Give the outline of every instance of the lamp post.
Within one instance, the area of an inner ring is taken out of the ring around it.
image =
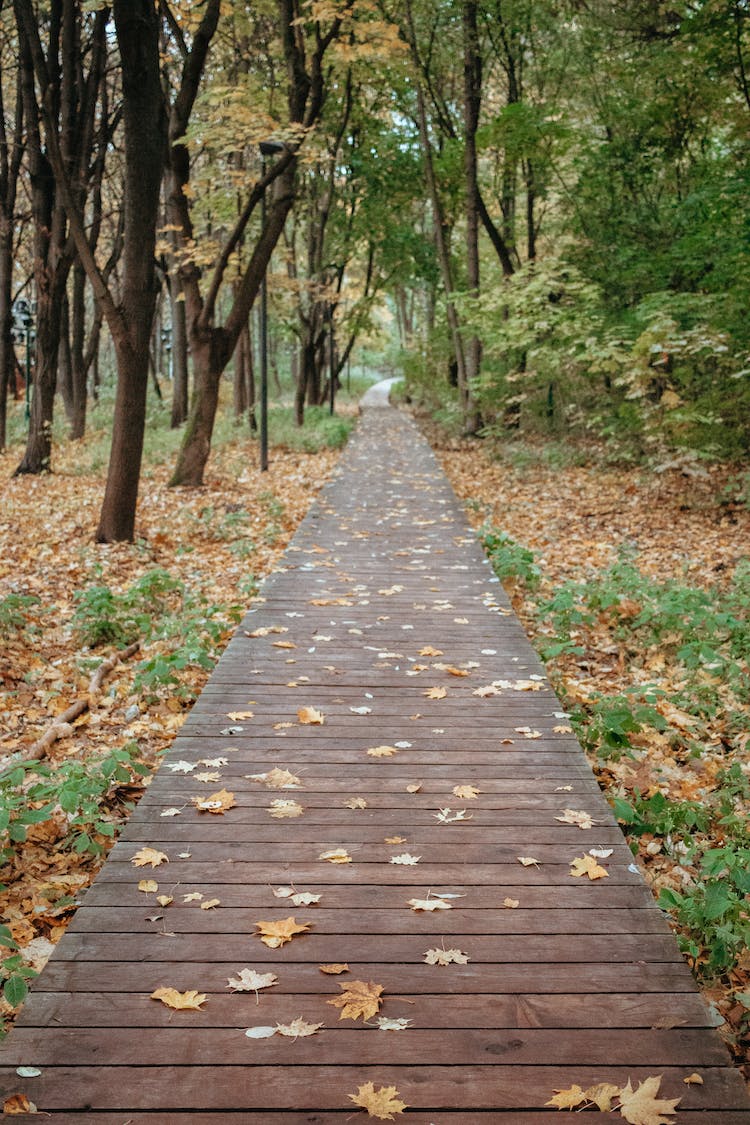
[[[14,338],[18,343],[25,342],[25,417],[28,423],[30,419],[31,371],[31,347],[35,340],[34,321],[35,301],[32,305],[24,298],[18,298],[13,304],[12,309]]]
[[[260,472],[268,471],[268,336],[267,332],[268,312],[266,271],[264,270],[261,286],[260,325],[260,407],[259,430],[260,452]],[[284,147],[282,143],[269,140],[260,142],[259,147],[261,155],[261,176],[265,179],[266,171],[266,157],[283,151]],[[266,219],[265,187],[261,197],[261,229],[264,230]]]

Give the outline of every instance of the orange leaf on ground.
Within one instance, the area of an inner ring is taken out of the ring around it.
[[[339,1019],[366,1020],[378,1012],[382,1003],[381,995],[385,986],[371,982],[352,980],[340,984],[342,995],[331,998],[327,1002],[333,1006],[341,1008]]]
[[[322,712],[311,706],[307,706],[299,709],[297,714],[300,724],[305,725],[323,725],[325,718]]]
[[[662,1099],[657,1097],[662,1076],[652,1076],[645,1079],[634,1091],[630,1079],[619,1095],[620,1101],[619,1110],[624,1119],[632,1125],[671,1125],[670,1119],[661,1115],[666,1114],[673,1115],[681,1098],[671,1099]]]
[[[221,789],[205,798],[197,797],[191,798],[193,805],[200,811],[206,811],[213,814],[220,815],[229,809],[236,806],[233,793],[225,789]]]
[[[391,757],[398,753],[397,748],[389,745],[381,745],[367,750],[367,754],[372,757],[379,758]]]
[[[577,857],[571,862],[570,871],[571,876],[578,877],[588,876],[591,881],[602,878],[608,877],[609,873],[605,868],[598,864],[596,858],[589,854],[587,854],[582,857]]]
[[[349,972],[349,965],[346,963],[332,963],[330,964],[322,964],[318,966],[320,971],[328,975],[338,975],[344,972]]]
[[[207,1000],[207,995],[200,993],[195,990],[189,990],[182,993],[171,987],[160,987],[151,994],[151,998],[160,1001],[167,1006],[176,1010],[201,1010],[201,1005]]]
[[[335,864],[347,864],[352,862],[352,858],[344,848],[338,848],[320,854],[318,859]]]
[[[259,920],[256,924],[258,931],[257,935],[264,944],[273,949],[278,948],[290,941],[296,934],[304,932],[310,929],[310,923],[297,924],[294,917],[290,916],[286,919],[278,921],[267,921]]]
[[[426,698],[437,700],[444,699],[447,695],[447,689],[443,687],[439,687],[432,687],[424,691],[423,694]]]
[[[164,853],[149,847],[144,847],[137,852],[132,858],[131,863],[138,867],[149,865],[154,868],[165,862],[169,862],[168,856]]]

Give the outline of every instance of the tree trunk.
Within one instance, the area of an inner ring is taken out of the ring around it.
[[[248,408],[247,381],[247,363],[246,338],[244,330],[240,335],[236,344],[233,359],[233,407],[235,418],[239,420],[244,415]]]
[[[106,489],[96,538],[100,542],[132,541],[134,537],[139,475],[143,446],[148,378],[148,350],[132,348],[128,335],[114,340],[117,363],[117,386],[112,431],[112,443]]]
[[[86,276],[82,266],[77,262],[73,271],[73,283],[71,321],[71,387],[72,397],[70,414],[70,438],[75,441],[84,437],[86,426],[88,369],[85,351],[85,316]],[[92,332],[100,330],[98,326],[92,324]]]
[[[51,470],[52,426],[57,378],[58,356],[62,310],[62,295],[59,284],[51,291],[39,292],[37,302],[36,347],[28,438],[24,456],[15,471],[14,475],[47,473]]]
[[[72,376],[72,362],[70,340],[70,308],[67,290],[63,297],[61,307],[60,338],[58,353],[58,366],[57,385],[69,425],[72,419],[73,407]]]
[[[175,486],[200,487],[203,483],[203,475],[210,451],[214,423],[218,405],[220,381],[224,365],[214,353],[211,338],[198,345],[193,340],[192,349],[194,377],[194,385],[188,420],[175,470],[169,484],[171,488]]]
[[[463,10],[464,52],[464,117],[465,145],[464,156],[467,284],[470,295],[478,297],[480,281],[479,242],[479,200],[476,141],[480,107],[482,71],[478,37],[476,0],[465,0]],[[475,333],[465,342],[465,372],[458,371],[458,385],[460,402],[466,429],[474,433],[480,422],[473,401],[472,382],[480,376],[481,342]]]
[[[0,452],[6,448],[7,434],[7,405],[9,389],[14,385],[15,375],[15,355],[12,338],[12,274],[13,264],[12,225],[8,223],[0,216]]]
[[[188,413],[189,391],[188,351],[185,306],[184,298],[180,293],[179,279],[172,276],[169,281],[172,333],[172,396],[171,429],[179,428],[185,421]]]

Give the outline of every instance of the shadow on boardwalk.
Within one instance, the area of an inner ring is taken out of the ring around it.
[[[394,1087],[410,1121],[440,1125],[500,1121],[525,1125],[564,1120],[545,1104],[562,1088],[607,1082],[619,1087],[661,1074],[660,1098],[680,1100],[675,1121],[726,1125],[750,1122],[750,1102],[680,957],[532,651],[429,449],[407,417],[372,404],[329,485],[225,653],[162,767],[49,963],[0,1055],[3,1097],[22,1092],[56,1121],[105,1124],[342,1122],[367,1116],[349,1097],[363,1086]],[[332,1001],[351,980],[382,986],[382,1006],[366,1020],[341,1019]],[[324,1026],[311,1035],[248,1039],[243,1030],[298,1021]],[[159,987],[206,994],[199,1010],[174,1011],[150,996]],[[293,918],[303,929],[275,949],[260,942],[258,924]],[[595,848],[606,877],[574,877],[570,865]],[[233,991],[227,983],[245,969],[268,975],[262,990]],[[154,869],[132,864],[146,846],[169,857]],[[593,828],[559,821],[567,808],[590,817]],[[380,1030],[377,1017],[408,1022],[404,1030]],[[350,971],[326,976],[319,965],[346,962]],[[585,1120],[622,1121],[621,1114],[593,1112]],[[445,965],[428,963],[451,949],[461,955]],[[38,1067],[37,1077],[18,1077],[16,1066]],[[294,904],[292,893],[321,897]],[[683,1083],[694,1072],[704,1084]]]

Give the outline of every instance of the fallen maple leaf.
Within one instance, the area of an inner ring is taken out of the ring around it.
[[[191,798],[193,805],[200,811],[206,811],[212,814],[220,815],[229,809],[236,806],[233,793],[225,789],[221,789],[205,798],[197,797]]]
[[[200,892],[192,892],[183,895],[183,902],[188,903],[194,901],[199,901],[203,899],[203,894]]]
[[[473,815],[467,813],[467,810],[457,810],[454,814],[451,808],[441,808],[438,812],[432,815],[442,823],[451,823],[459,821],[467,821],[473,819]]]
[[[609,873],[605,868],[598,864],[595,858],[591,854],[587,854],[582,857],[577,857],[571,862],[570,871],[570,875],[574,877],[582,877],[587,875],[591,881],[602,878],[608,877]]]
[[[344,972],[349,972],[349,965],[346,963],[331,963],[329,964],[322,964],[318,966],[320,971],[328,975],[338,975]]]
[[[443,651],[436,648],[430,645],[427,645],[418,651],[420,656],[443,656]]]
[[[171,817],[176,816],[181,814],[182,810],[176,807],[171,807],[165,809],[161,811],[160,816],[163,817]]]
[[[382,1031],[398,1031],[405,1030],[413,1021],[406,1018],[389,1018],[380,1016],[376,1021],[378,1029]]]
[[[447,950],[443,949],[434,948],[426,951],[424,959],[425,963],[433,965],[446,966],[452,963],[461,964],[466,964],[468,961],[468,956],[458,949],[451,949]]]
[[[588,1100],[596,1105],[603,1112],[609,1112],[612,1108],[612,1102],[615,1097],[619,1097],[620,1092],[620,1088],[610,1083],[601,1083],[586,1089],[586,1095]]]
[[[652,1076],[645,1079],[634,1091],[630,1079],[619,1095],[620,1101],[619,1110],[624,1119],[632,1125],[671,1125],[670,1120],[661,1114],[674,1114],[681,1098],[671,1099],[661,1099],[657,1097],[662,1076]]]
[[[502,905],[506,908],[511,909],[516,909],[519,905],[519,901],[509,897],[506,897],[503,901]]]
[[[151,893],[158,891],[158,883],[154,880],[140,880],[138,884],[137,889],[142,892]]]
[[[407,842],[407,838],[400,836],[394,836],[390,837],[386,837],[384,841],[386,844],[393,845],[398,845],[403,844]]]
[[[391,864],[402,865],[408,865],[412,866],[417,864],[421,858],[421,856],[414,856],[408,853],[403,853],[399,855],[391,857],[389,861]]]
[[[367,1110],[368,1114],[381,1120],[394,1120],[394,1114],[403,1112],[409,1106],[397,1098],[398,1092],[395,1086],[375,1088],[372,1081],[358,1087],[358,1093],[347,1095],[355,1104]]]
[[[272,973],[260,973],[248,968],[239,971],[236,977],[228,978],[228,987],[235,991],[258,991],[272,986],[278,982],[278,977]]]
[[[702,1077],[697,1073],[693,1072],[693,1073],[689,1075],[683,1079],[683,1083],[689,1085],[703,1085],[704,1081]]]
[[[247,710],[245,711],[234,711],[225,714],[233,721],[240,721],[252,718],[254,717],[254,712]]]
[[[289,650],[294,649],[297,647],[295,643],[287,640],[278,641],[272,642],[273,646],[282,649],[287,649]]]
[[[264,944],[273,949],[279,948],[291,940],[296,934],[304,932],[310,929],[310,923],[297,924],[294,917],[278,921],[256,921],[257,935]]]
[[[340,984],[342,995],[333,997],[327,1001],[330,1005],[341,1008],[339,1019],[366,1020],[378,1012],[382,1004],[381,995],[385,986],[371,982],[352,980]]]
[[[436,897],[435,898],[421,899],[416,898],[408,900],[408,903],[412,908],[416,912],[422,911],[429,912],[452,909],[451,904],[443,899]]]
[[[554,817],[559,822],[578,826],[581,829],[591,829],[595,823],[588,812],[565,808],[562,815]]]
[[[323,895],[306,892],[298,892],[290,895],[290,901],[296,906],[304,906],[317,904]]]
[[[285,818],[295,818],[301,816],[305,809],[297,802],[293,800],[274,799],[267,810],[271,816],[278,819]]]
[[[589,1100],[586,1092],[579,1085],[575,1084],[570,1087],[557,1091],[551,1099],[544,1104],[548,1106],[552,1106],[559,1109],[572,1109]]]
[[[245,635],[252,638],[259,638],[267,636],[271,634],[282,634],[288,632],[288,628],[283,626],[273,625],[275,626],[263,627],[259,627],[251,632],[246,631]]]
[[[543,736],[540,731],[532,729],[528,727],[517,727],[519,728],[514,728],[517,733],[521,733],[526,739],[539,739]]]
[[[302,783],[301,779],[286,769],[274,768],[266,773],[247,775],[248,779],[259,782],[272,789],[285,789],[301,787]]]
[[[427,698],[437,700],[444,699],[447,695],[447,689],[443,687],[431,687],[423,692],[423,695]]]
[[[367,807],[367,801],[361,797],[352,797],[344,802],[344,807],[354,810],[363,809]]]
[[[132,858],[131,863],[138,867],[149,865],[154,868],[165,862],[169,862],[168,856],[164,853],[149,847],[144,847],[137,852]]]
[[[320,854],[318,858],[324,861],[330,862],[334,864],[347,864],[352,862],[352,858],[344,848],[338,848]]]
[[[197,763],[192,763],[182,760],[172,763],[165,763],[167,767],[174,772],[189,773],[195,769]]]
[[[453,795],[460,799],[476,799],[482,791],[478,788],[472,785],[458,785],[454,787],[452,791]]]
[[[215,783],[221,780],[221,776],[219,772],[215,771],[203,771],[193,775],[194,779],[206,784]]]
[[[191,990],[182,993],[171,987],[160,987],[151,994],[151,998],[160,1001],[167,1006],[176,1010],[201,1010],[201,1006],[207,999],[207,995]]]
[[[289,1024],[276,1024],[276,1033],[287,1037],[298,1038],[311,1036],[324,1026],[323,1022],[314,1024],[306,1021],[299,1016]]]
[[[206,911],[214,908],[220,905],[220,900],[216,898],[212,899],[205,900],[201,902],[200,909]]]
[[[307,725],[323,725],[325,718],[322,712],[311,706],[307,706],[299,709],[297,714],[300,724]]]
[[[223,757],[201,759],[199,764],[201,764],[208,768],[219,768],[228,765],[228,759],[222,756]]]
[[[517,858],[519,863],[520,863],[525,867],[529,867],[533,866],[537,868],[541,867],[540,866],[540,862],[536,859],[532,857],[524,856],[518,856]]]
[[[31,1115],[39,1112],[35,1104],[30,1101],[24,1094],[19,1093],[6,1098],[3,1104],[3,1115],[22,1115],[27,1114]]]
[[[397,748],[387,745],[381,745],[367,750],[367,754],[372,757],[379,758],[390,757],[398,753]]]
[[[160,906],[165,907],[169,905],[174,901],[173,896],[165,895],[161,895],[157,897],[157,902]]]

